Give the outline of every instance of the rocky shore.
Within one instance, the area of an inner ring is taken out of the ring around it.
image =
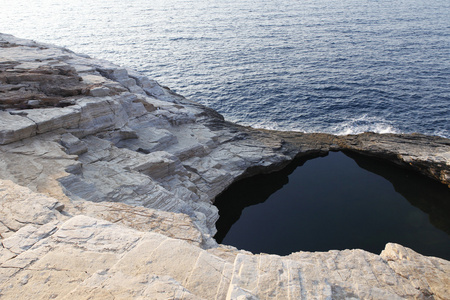
[[[403,135],[369,133],[347,136],[258,130],[227,122],[217,112],[185,98],[134,71],[58,47],[0,34],[0,298],[6,299],[349,299],[450,299],[450,262],[439,258],[424,256],[398,244],[389,243],[380,255],[358,250],[318,252],[297,252],[287,256],[252,253],[216,243],[213,239],[218,213],[213,200],[234,181],[252,175],[281,169],[296,157],[345,150],[381,158],[423,174],[450,187],[450,140],[417,134]]]

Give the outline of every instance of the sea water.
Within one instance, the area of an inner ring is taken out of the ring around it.
[[[0,32],[64,46],[74,51],[109,60],[137,70],[191,99],[214,108],[231,121],[262,128],[343,134],[357,133],[366,131],[404,133],[418,132],[450,138],[450,1],[446,0],[306,0],[300,1],[248,0],[133,0],[127,1],[109,0],[73,1],[47,0],[37,1],[19,0],[9,1],[1,0]]]
[[[341,152],[332,152],[325,157],[299,161],[276,173],[260,175],[237,182],[216,199],[216,205],[219,209],[220,217],[216,225],[218,231],[215,237],[218,242],[257,253],[261,252],[284,255],[299,251],[320,251],[354,249],[363,249],[379,255],[387,243],[392,242],[409,247],[422,254],[450,259],[450,188],[423,176],[376,159],[348,153],[349,157]]]

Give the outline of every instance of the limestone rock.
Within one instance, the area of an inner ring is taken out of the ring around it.
[[[28,189],[17,185],[10,181],[4,181],[0,180],[0,206],[2,214],[0,222],[0,236],[4,239],[25,226],[38,225],[43,225],[62,218],[61,214],[59,212],[65,207],[55,199],[48,197],[42,194],[36,194]]]
[[[109,96],[110,94],[110,89],[106,87],[98,87],[91,89],[89,92],[90,95],[94,97],[102,97]]]
[[[450,187],[450,140],[439,137],[432,137],[419,134],[405,135],[395,135],[391,134],[379,135],[371,133],[366,133],[356,136],[348,136],[345,141],[342,141],[342,147],[370,154],[370,155],[384,158],[401,165],[406,166],[443,183]]]
[[[159,294],[166,297],[176,294],[189,299],[317,299],[385,299],[426,298],[432,296],[438,299],[445,299],[447,295],[448,279],[445,275],[449,267],[448,261],[424,257],[398,245],[389,244],[381,256],[358,250],[332,251],[319,253],[301,252],[285,257],[264,254],[256,255],[230,250],[234,257],[226,260],[185,241],[150,232],[146,233],[89,217],[80,215],[69,219],[63,223],[48,224],[38,228],[28,225],[3,241],[3,251],[15,251],[16,255],[0,261],[0,270],[8,271],[8,277],[0,277],[2,296],[8,299],[20,294],[21,297],[43,299],[50,297],[69,298],[75,296],[79,298],[100,297],[108,293],[120,297]],[[416,275],[418,270],[426,270],[425,274]],[[13,239],[22,243],[12,243]]]
[[[446,299],[450,293],[450,278],[449,274],[450,270],[450,263],[447,261],[439,258],[431,257],[424,257],[410,249],[394,243],[389,243],[379,256],[387,262],[389,266],[397,274],[403,278],[407,278],[413,287],[424,295],[430,297],[434,297],[438,299]]]
[[[76,108],[68,107],[63,108],[56,108],[38,109],[34,109],[27,111],[27,118],[34,122],[36,125],[37,134],[43,133],[60,129],[61,128],[66,128],[68,129],[77,127],[80,121],[80,110]]]
[[[68,154],[71,154],[80,155],[88,151],[86,143],[83,142],[76,137],[69,133],[66,133],[61,136],[61,145],[65,147]]]
[[[85,94],[86,85],[82,81],[73,67],[57,59],[48,62],[30,61],[16,61],[14,56],[0,65],[0,81],[1,85],[0,104],[0,109],[33,107],[37,105],[42,107],[51,106],[59,106],[64,104],[64,100],[71,97]],[[32,52],[34,48],[23,46],[20,50]],[[19,52],[7,51],[11,54],[18,54]],[[30,100],[34,103],[34,105],[30,105]],[[7,48],[8,50],[13,48]]]
[[[178,213],[173,213],[157,210],[140,207],[133,207],[120,203],[103,202],[101,203],[92,203],[84,201],[76,204],[79,213],[96,218],[106,220],[116,224],[120,224],[145,232],[157,232],[173,238],[183,240],[195,245],[199,246],[211,241],[206,241],[191,219],[187,215]]]
[[[26,118],[26,113],[24,116],[18,115],[12,115],[9,113],[4,111],[0,111],[0,144],[7,144],[19,140],[30,137],[36,134],[36,124],[30,119]]]

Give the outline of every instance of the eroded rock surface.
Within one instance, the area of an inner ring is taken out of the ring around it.
[[[42,215],[46,219],[45,224],[28,212],[22,217],[20,226],[2,230],[2,243],[0,249],[0,282],[2,298],[9,299],[27,298],[40,299],[94,299],[106,297],[125,299],[132,297],[158,299],[392,299],[416,298],[446,299],[448,295],[450,262],[436,258],[423,256],[397,244],[388,244],[380,256],[360,250],[317,252],[297,252],[285,257],[265,254],[256,255],[230,247],[220,246],[206,250],[199,246],[200,231],[183,215],[127,206],[115,203],[95,204],[81,203],[80,215],[63,214],[56,200],[7,181],[1,181],[0,196],[3,206],[15,206],[9,201],[15,197],[18,208],[34,200],[44,207]],[[10,215],[15,217],[14,209],[10,209]],[[84,215],[94,215],[98,218]]]
[[[256,130],[227,122],[216,112],[176,94],[134,71],[50,45],[45,45],[0,34],[0,294],[5,299],[31,298],[42,299],[142,298],[158,299],[353,299],[450,298],[449,283],[450,262],[441,259],[423,256],[399,245],[391,244],[379,255],[357,250],[318,252],[297,252],[285,257],[263,254],[258,255],[215,243],[213,239],[218,212],[213,203],[215,197],[240,177],[281,169],[297,156],[326,153],[331,150],[349,150],[380,157],[420,172],[445,184],[450,185],[450,140],[420,135],[382,135],[369,133],[353,136],[340,136]]]

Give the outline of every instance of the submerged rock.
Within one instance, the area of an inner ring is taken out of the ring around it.
[[[357,298],[364,299],[429,298],[444,299],[450,297],[449,284],[450,262],[421,255],[399,245],[388,244],[381,255],[355,250],[320,252],[297,252],[285,257],[263,254],[257,255],[218,244],[212,239],[219,213],[213,203],[215,197],[240,178],[281,169],[297,156],[326,153],[331,150],[349,150],[386,159],[450,185],[450,139],[420,135],[383,135],[369,133],[351,136],[258,130],[227,122],[217,112],[185,98],[135,72],[54,46],[41,44],[0,34],[0,79],[2,83],[0,101],[0,295],[5,298],[84,298],[123,297],[210,299],[324,299]]]

